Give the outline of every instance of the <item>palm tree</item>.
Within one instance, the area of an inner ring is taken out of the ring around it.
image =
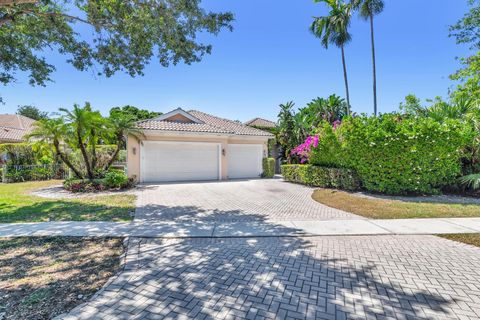
[[[314,2],[323,2],[327,4],[330,10],[328,16],[315,17],[313,22],[310,27],[310,29],[316,37],[320,38],[323,46],[327,49],[330,43],[341,49],[342,61],[346,92],[346,98],[350,114],[350,102],[348,81],[346,64],[345,59],[345,51],[344,49],[345,45],[351,41],[351,36],[348,30],[350,24],[353,7],[353,3],[345,3],[341,0],[314,0]]]
[[[100,130],[107,125],[106,124],[105,120],[98,111],[92,111],[90,104],[87,102],[83,108],[76,103],[71,111],[64,108],[58,109],[63,112],[64,112],[67,123],[72,131],[70,136],[75,137],[73,140],[75,145],[80,151],[82,155],[87,173],[88,179],[94,179],[95,175],[96,161],[97,163],[96,148],[99,137],[98,133],[106,130]],[[87,147],[90,147],[91,160],[87,151]]]
[[[142,130],[137,127],[136,124],[135,118],[132,116],[121,114],[112,116],[109,120],[110,124],[110,130],[116,142],[116,149],[114,153],[104,169],[104,170],[108,170],[117,158],[118,155],[123,146],[126,142],[127,135],[132,135],[138,138],[143,136]]]
[[[34,127],[32,131],[28,136],[28,138],[38,143],[43,143],[53,145],[56,155],[70,168],[77,178],[82,179],[83,177],[80,171],[75,168],[73,164],[69,161],[68,155],[61,150],[61,143],[67,134],[67,128],[63,118],[56,118],[54,119],[42,119],[34,123]]]
[[[383,0],[353,0],[355,9],[359,9],[360,16],[364,19],[370,21],[371,41],[372,54],[373,72],[373,84],[374,106],[374,115],[377,115],[377,99],[376,76],[376,63],[375,52],[374,29],[374,16],[380,14],[384,8],[384,4]]]
[[[294,110],[293,109],[295,105],[294,101],[290,101],[285,104],[280,104],[280,112],[278,116],[278,139],[285,152],[285,155],[288,159],[290,150],[296,146],[296,141],[295,130],[296,126]]]

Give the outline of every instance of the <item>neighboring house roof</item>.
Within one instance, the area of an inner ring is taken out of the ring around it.
[[[7,142],[20,142],[24,141],[24,136],[28,134],[32,131],[35,120],[21,115],[4,114],[0,116],[0,141]]]
[[[258,117],[256,118],[246,122],[245,125],[257,127],[266,128],[274,128],[278,125],[275,122],[261,118]]]
[[[217,117],[206,113],[195,110],[185,111],[180,108],[161,116],[150,120],[139,121],[137,124],[139,128],[147,130],[173,131],[180,132],[203,133],[211,133],[235,135],[250,136],[273,136],[269,133],[255,128],[250,127],[239,122]],[[189,118],[190,122],[184,120]]]

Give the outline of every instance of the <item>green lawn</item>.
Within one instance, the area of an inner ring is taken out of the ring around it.
[[[414,218],[435,218],[458,217],[480,217],[480,205],[470,204],[431,203],[423,202],[421,203],[395,200],[375,199],[364,198],[342,191],[327,189],[318,189],[313,193],[312,198],[317,201],[330,207],[342,210],[373,219],[391,219]]]
[[[60,221],[128,221],[132,219],[130,213],[135,209],[135,196],[122,194],[74,199],[48,199],[35,196],[29,195],[29,191],[52,185],[59,184],[61,181],[38,181],[34,182],[7,184],[0,184],[0,223],[27,222]]]

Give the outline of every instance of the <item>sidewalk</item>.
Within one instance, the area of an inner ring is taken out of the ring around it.
[[[331,220],[325,221],[291,220],[286,221],[264,220],[241,222],[207,222],[194,220],[180,223],[170,222],[153,222],[149,221],[122,223],[110,222],[53,222],[31,223],[0,224],[0,237],[37,236],[48,236],[123,237],[127,236],[153,238],[186,238],[209,237],[217,238],[240,237],[294,236],[386,235],[413,235],[463,233],[480,233],[480,218],[447,218],[443,219],[401,219],[379,220]]]

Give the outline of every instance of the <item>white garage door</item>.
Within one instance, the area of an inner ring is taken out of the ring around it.
[[[239,178],[257,178],[261,175],[262,171],[263,145],[255,144],[229,144],[227,152],[228,162],[228,177],[232,179]]]
[[[220,145],[215,143],[166,142],[144,141],[141,151],[141,182],[148,182],[190,181],[198,180],[218,180],[220,176],[220,166],[219,161],[220,149]]]

